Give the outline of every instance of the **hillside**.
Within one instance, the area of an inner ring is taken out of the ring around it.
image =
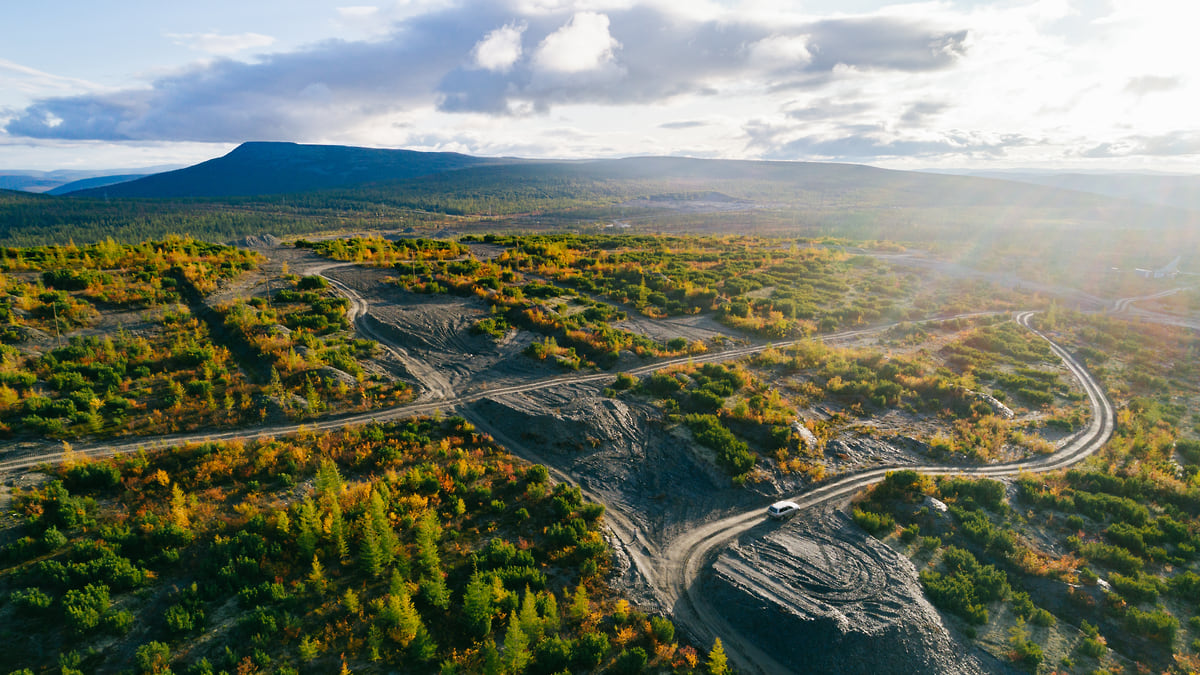
[[[1200,209],[1200,176],[1119,173],[1117,174],[1088,174],[1074,173],[1052,174],[1024,173],[981,173],[971,175],[1017,181],[1126,199],[1154,205],[1163,205],[1195,210]]]
[[[87,197],[179,198],[243,196],[311,191],[369,182],[410,178],[498,161],[452,153],[428,153],[409,151],[267,142],[247,142],[224,156],[182,169],[149,176],[115,187],[76,191],[72,195]]]

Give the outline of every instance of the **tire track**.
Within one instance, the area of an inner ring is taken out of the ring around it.
[[[791,671],[737,632],[703,594],[697,582],[702,571],[712,563],[718,550],[763,521],[762,509],[754,509],[700,525],[661,548],[649,542],[633,521],[609,508],[615,536],[626,545],[632,559],[665,607],[674,607],[676,622],[700,644],[708,644],[716,636],[723,636],[731,661],[744,672],[787,673]],[[523,383],[459,394],[426,363],[423,371],[416,365],[412,371],[427,389],[422,401],[303,424],[284,424],[201,434],[185,434],[83,447],[71,453],[76,456],[105,457],[142,450],[159,449],[188,443],[289,435],[305,430],[329,430],[377,421],[388,421],[453,409],[489,397],[518,394],[571,384],[597,383],[613,379],[613,373],[565,374]],[[804,510],[843,497],[882,480],[888,471],[905,467],[927,475],[1009,476],[1025,471],[1050,471],[1078,462],[1095,452],[1112,436],[1114,416],[1112,405],[1092,377],[1069,353],[1027,323],[1034,312],[1016,314],[1016,321],[1046,341],[1085,388],[1094,414],[1089,426],[1066,441],[1054,454],[1033,460],[985,466],[938,465],[877,468],[848,476],[794,498]],[[352,302],[348,314],[356,327],[408,364],[417,361],[372,327],[368,303],[351,287],[322,273],[341,265],[329,265],[316,270]],[[773,348],[786,348],[802,339],[751,345],[708,354],[668,359],[626,371],[640,377],[676,365],[734,360]],[[64,461],[64,451],[0,461],[0,472],[21,470]],[[838,341],[887,330],[897,323],[819,336],[823,341]],[[1004,314],[1000,312],[978,312],[903,323],[921,323]],[[557,477],[572,480],[568,474],[555,472]]]
[[[761,509],[754,509],[700,526],[673,542],[666,551],[658,590],[667,606],[675,606],[677,622],[683,624],[700,644],[708,644],[717,636],[722,637],[728,656],[742,672],[772,674],[794,672],[738,633],[717,608],[709,603],[698,583],[701,574],[715,559],[718,552],[732,541],[764,521],[765,517]],[[1088,426],[1065,441],[1056,453],[1038,459],[985,466],[941,465],[884,467],[853,474],[791,499],[807,509],[853,494],[884,479],[888,471],[899,469],[910,469],[926,475],[963,475],[977,477],[1011,476],[1024,472],[1045,472],[1065,467],[1089,457],[1108,441],[1114,430],[1115,411],[1101,387],[1074,357],[1028,323],[1034,312],[1022,312],[1015,317],[1019,324],[1045,340],[1084,387],[1092,408],[1092,418]]]

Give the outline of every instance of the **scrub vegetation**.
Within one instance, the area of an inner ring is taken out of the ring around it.
[[[1040,318],[1041,327],[1077,349],[1118,405],[1116,434],[1103,450],[1077,467],[1060,472],[1019,477],[1008,484],[986,479],[930,478],[901,470],[893,473],[856,505],[856,521],[907,552],[921,570],[921,580],[932,603],[961,620],[966,634],[981,641],[985,647],[1029,670],[1055,668],[1075,672],[1177,669],[1183,673],[1197,668],[1200,586],[1200,489],[1195,476],[1200,475],[1200,427],[1191,412],[1200,393],[1194,375],[1197,338],[1186,330],[1126,322],[1056,310]]]
[[[550,482],[545,468],[516,460],[460,418],[424,419],[286,439],[190,445],[148,455],[101,461],[72,460],[55,470],[48,484],[15,497],[16,521],[9,522],[0,554],[4,651],[0,663],[36,671],[60,666],[65,673],[137,666],[138,672],[286,672],[402,668],[409,672],[475,672],[546,673],[598,669],[637,673],[646,668],[693,673],[699,660],[695,649],[677,644],[671,621],[632,610],[604,581],[610,555],[599,530],[604,508],[583,500],[578,489]]]

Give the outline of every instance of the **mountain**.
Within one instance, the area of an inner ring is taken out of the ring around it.
[[[102,176],[77,180],[58,186],[46,191],[50,195],[64,195],[87,189],[100,188],[135,180],[145,177],[145,172],[135,174],[123,174]]]
[[[182,169],[148,176],[122,184],[73,192],[70,196],[124,198],[179,198],[247,196],[304,192],[377,182],[413,178],[480,165],[512,162],[516,160],[482,158],[453,153],[315,145],[275,142],[246,142],[224,156]]]
[[[161,165],[152,167],[113,169],[100,169],[86,170],[70,169],[46,171],[40,170],[0,170],[0,189],[4,189],[38,193],[51,192],[60,189],[62,186],[89,179],[122,176],[127,181],[129,176],[142,176],[180,168],[178,165]]]

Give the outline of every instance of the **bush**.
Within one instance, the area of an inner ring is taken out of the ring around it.
[[[101,619],[110,607],[109,587],[102,585],[88,584],[82,589],[67,590],[62,602],[65,617],[68,627],[75,633],[82,634],[93,630],[99,626]]]
[[[23,590],[12,591],[8,599],[20,610],[27,614],[34,615],[42,614],[52,606],[54,599],[37,587],[30,587]]]
[[[587,670],[593,669],[599,665],[610,648],[609,640],[604,633],[596,632],[585,632],[576,641],[571,653],[572,664],[575,668]]]
[[[637,377],[627,373],[619,373],[612,387],[614,390],[621,391],[632,389],[638,385],[638,379]]]
[[[138,647],[135,658],[139,675],[168,675],[172,672],[169,667],[170,655],[170,649],[168,645],[155,641]]]
[[[618,675],[638,675],[643,672],[648,660],[648,654],[642,647],[635,647],[621,653],[614,662],[608,671]]]
[[[1126,615],[1124,623],[1129,630],[1136,634],[1167,645],[1173,645],[1175,635],[1179,628],[1179,621],[1169,613],[1161,609],[1150,611],[1143,611],[1132,607]]]
[[[329,284],[325,278],[317,275],[311,275],[300,278],[297,282],[297,289],[302,291],[305,290],[316,290],[328,288]]]
[[[890,532],[895,528],[896,523],[893,517],[888,514],[881,514],[854,508],[852,515],[854,522],[873,535],[877,535],[882,532]]]
[[[942,561],[948,573],[943,574],[931,571],[921,571],[920,579],[933,604],[960,616],[971,623],[982,625],[988,621],[988,614],[985,604],[1006,597],[1010,591],[1006,574],[991,565],[981,565],[969,551],[951,545],[944,553]]]
[[[716,452],[717,464],[730,475],[736,477],[749,472],[756,460],[754,455],[750,453],[746,444],[735,437],[728,429],[723,426],[718,418],[712,415],[692,414],[684,419],[698,442]]]
[[[653,616],[649,620],[652,632],[659,643],[666,644],[670,644],[674,642],[675,628],[672,622],[665,617]]]

